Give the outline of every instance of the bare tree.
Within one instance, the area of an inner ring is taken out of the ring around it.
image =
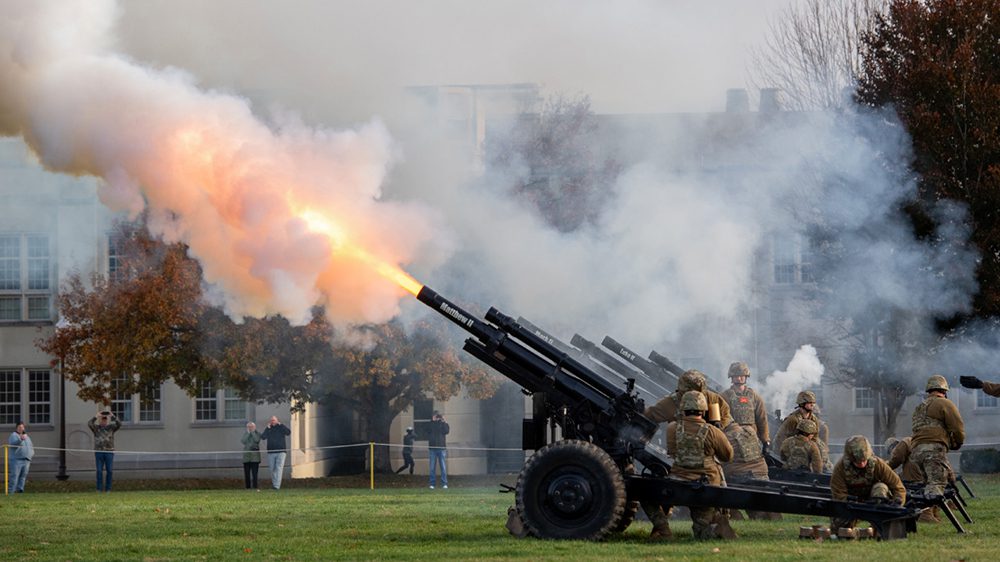
[[[842,107],[850,97],[862,69],[864,43],[862,36],[872,28],[876,14],[883,13],[888,0],[804,0],[791,3],[769,24],[768,37],[762,45],[753,49],[749,83],[754,90],[762,88],[779,88],[782,92],[782,102],[786,109],[799,110],[833,109]]]

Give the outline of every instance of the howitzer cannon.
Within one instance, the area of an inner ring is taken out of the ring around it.
[[[535,451],[522,468],[515,490],[516,515],[529,534],[541,538],[580,539],[600,539],[613,532],[624,530],[631,522],[638,499],[669,505],[764,509],[777,512],[847,517],[869,521],[884,538],[901,538],[915,528],[916,510],[900,507],[849,503],[816,496],[786,494],[762,488],[715,486],[666,478],[671,463],[646,445],[658,426],[643,415],[644,401],[637,395],[634,377],[616,384],[511,317],[491,307],[482,321],[427,287],[421,287],[416,298],[471,334],[462,349],[521,386],[534,399],[533,419],[525,420],[522,427],[523,448]],[[558,440],[553,430],[551,443],[546,436],[549,424],[561,431]],[[643,473],[634,473],[634,460],[642,464]]]

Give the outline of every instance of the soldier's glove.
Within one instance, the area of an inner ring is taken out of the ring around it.
[[[979,389],[983,388],[983,384],[981,380],[974,376],[960,376],[960,382],[961,386],[972,389]]]

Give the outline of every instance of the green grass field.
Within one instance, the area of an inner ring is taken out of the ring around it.
[[[29,493],[0,497],[0,560],[382,560],[611,560],[910,560],[1000,560],[1000,476],[968,478],[979,498],[970,501],[969,511],[976,523],[967,525],[970,533],[959,536],[949,524],[923,525],[905,541],[878,542],[810,541],[797,539],[798,526],[825,521],[790,515],[777,522],[733,522],[741,538],[732,542],[694,542],[688,521],[672,522],[676,539],[667,543],[647,543],[649,523],[635,522],[624,534],[603,542],[520,540],[511,537],[504,528],[507,507],[513,503],[513,495],[497,493],[498,487],[483,487],[484,481],[455,478],[449,491],[411,487],[425,482],[421,477],[383,477],[384,489],[325,487],[362,484],[362,479],[293,481],[282,491],[249,492],[241,489],[203,489],[155,490],[156,483],[119,482],[111,494],[92,493],[84,482],[64,484],[29,481]],[[512,484],[513,477],[496,479]]]

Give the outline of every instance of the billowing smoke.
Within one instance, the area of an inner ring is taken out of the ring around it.
[[[808,389],[819,385],[825,369],[818,356],[815,348],[810,345],[803,345],[796,351],[794,356],[784,371],[774,371],[758,389],[766,404],[771,408],[778,408],[785,414],[790,412],[796,407],[795,398],[800,390]]]
[[[148,208],[150,230],[167,241],[184,241],[201,264],[212,294],[233,317],[280,314],[295,322],[308,321],[311,306],[325,304],[330,319],[337,325],[385,321],[397,314],[401,289],[375,274],[354,248],[391,264],[410,263],[436,234],[432,214],[420,206],[381,200],[381,188],[395,151],[385,126],[376,120],[353,129],[339,131],[309,127],[290,117],[267,124],[254,117],[245,98],[199,89],[193,77],[176,68],[152,69],[110,50],[118,8],[113,1],[3,2],[0,30],[0,132],[5,135],[22,135],[46,168],[68,174],[97,176],[104,181],[99,194],[105,205],[133,216]]]
[[[278,313],[300,321],[311,304],[323,303],[338,323],[377,322],[396,315],[401,292],[313,229],[302,214],[315,209],[378,259],[401,265],[454,300],[502,306],[568,340],[574,331],[599,341],[606,333],[642,352],[654,346],[688,368],[748,360],[755,317],[786,317],[754,289],[771,266],[758,260],[772,232],[808,240],[816,227],[838,255],[822,272],[837,292],[825,295],[828,317],[847,317],[878,305],[909,311],[928,329],[933,318],[967,310],[974,283],[975,252],[968,248],[962,208],[942,206],[934,244],[915,240],[898,208],[914,194],[908,138],[889,114],[783,115],[739,129],[746,115],[712,121],[688,117],[671,127],[609,139],[625,169],[594,224],[568,234],[553,228],[507,188],[519,178],[490,174],[478,178],[444,132],[399,102],[403,86],[533,81],[562,91],[592,93],[596,112],[704,110],[721,108],[725,88],[742,81],[719,71],[752,41],[765,13],[758,3],[732,2],[723,21],[685,2],[636,2],[627,9],[611,3],[499,3],[489,8],[435,1],[406,6],[375,1],[350,8],[341,3],[305,2],[295,11],[281,4],[153,2],[126,4],[122,29],[115,29],[117,9],[111,1],[4,2],[0,27],[0,133],[23,135],[51,170],[103,177],[102,197],[111,207],[135,213],[147,206],[157,235],[189,243],[217,297],[234,316]],[[237,88],[304,109],[302,120],[281,111],[272,123],[261,123],[243,98],[200,89],[193,78],[174,64],[219,88]],[[783,343],[763,342],[782,356],[770,364],[783,365],[796,349],[821,335],[790,328]],[[309,127],[304,120],[352,124],[373,114],[386,119],[339,131]],[[419,303],[404,299],[404,310],[425,312]],[[123,49],[149,67],[116,52]]]

